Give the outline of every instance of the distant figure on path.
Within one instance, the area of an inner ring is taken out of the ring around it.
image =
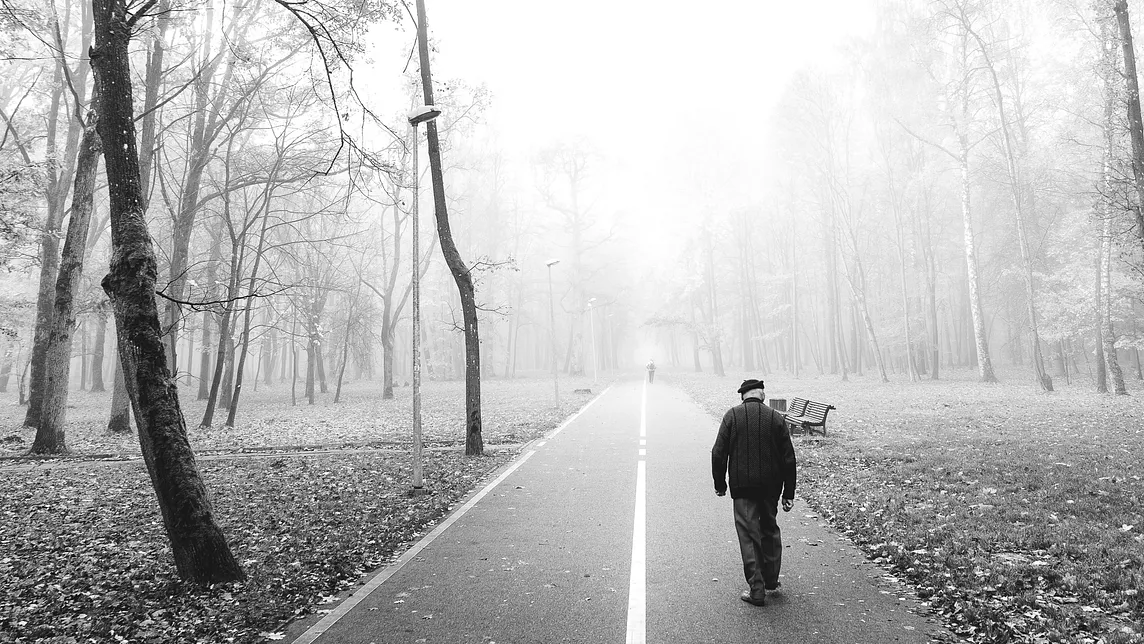
[[[646,367],[648,374],[648,382],[653,384],[656,367],[653,359],[649,359],[649,361]]]
[[[724,496],[728,488],[727,476],[729,471],[730,488],[744,571],[750,589],[741,593],[742,600],[757,606],[764,606],[766,591],[778,591],[782,552],[781,533],[776,520],[778,502],[781,494],[783,510],[788,513],[793,507],[796,483],[796,457],[783,415],[764,404],[764,381],[749,379],[744,381],[738,391],[744,401],[724,414],[711,455],[715,491],[718,496]]]

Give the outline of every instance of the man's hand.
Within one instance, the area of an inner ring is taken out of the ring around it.
[[[784,512],[789,512],[793,508],[794,504],[794,499],[787,499],[783,498],[782,501],[782,508]]]

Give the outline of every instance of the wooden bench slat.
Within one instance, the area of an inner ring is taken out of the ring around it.
[[[794,426],[802,427],[804,431],[809,432],[815,427],[821,428],[822,434],[826,436],[825,424],[829,411],[836,408],[831,405],[806,399],[794,398],[785,418],[786,422]]]
[[[786,410],[788,415],[799,416],[804,415],[808,401],[806,399],[796,398],[792,400],[790,407]]]

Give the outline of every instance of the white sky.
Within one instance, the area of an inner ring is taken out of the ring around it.
[[[555,2],[551,0],[426,0],[430,35],[439,48],[433,67],[434,80],[460,78],[473,85],[485,84],[492,93],[492,107],[485,116],[507,158],[522,165],[541,147],[582,135],[603,156],[604,208],[667,223],[663,235],[671,235],[670,222],[682,221],[703,203],[724,209],[759,201],[757,176],[764,172],[769,111],[790,75],[800,67],[833,59],[835,45],[871,28],[870,0],[821,0],[814,2],[763,0],[721,0],[711,3],[670,0],[585,0]],[[375,33],[374,79],[399,79],[414,33],[384,28]]]

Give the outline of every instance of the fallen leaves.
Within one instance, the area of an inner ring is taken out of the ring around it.
[[[768,392],[781,397],[805,397],[834,404],[826,439],[796,439],[800,491],[823,517],[848,536],[876,562],[911,584],[953,631],[974,642],[1141,642],[1144,602],[1137,589],[1144,587],[1144,535],[1139,535],[1144,489],[1139,477],[1139,455],[1144,453],[1144,408],[1131,398],[1098,395],[1076,388],[1046,396],[1028,384],[987,385],[969,381],[905,383],[839,382],[835,379],[792,380],[774,376],[768,379]],[[683,374],[671,377],[716,417],[737,401],[728,382],[701,375]]]
[[[250,578],[244,583],[195,589],[176,579],[166,538],[145,470],[138,462],[90,469],[54,468],[30,474],[24,471],[0,473],[0,488],[8,492],[0,502],[0,576],[6,580],[0,595],[0,642],[75,638],[79,640],[150,642],[254,642],[269,638],[284,621],[312,611],[316,601],[329,601],[371,569],[384,564],[511,455],[469,459],[456,452],[426,453],[425,474],[430,495],[409,498],[402,493],[412,475],[404,454],[366,454],[281,457],[273,468],[269,459],[236,459],[203,462],[201,466],[219,521]]]
[[[139,454],[135,435],[112,436],[103,429],[108,396],[76,393],[68,433],[69,446],[85,457],[22,464],[0,470],[0,642],[49,641],[252,643],[283,639],[282,624],[330,603],[372,569],[391,563],[403,549],[429,530],[489,473],[515,455],[508,449],[483,458],[464,457],[455,449],[428,450],[424,456],[427,495],[409,496],[409,389],[399,389],[397,401],[379,401],[376,383],[356,383],[343,391],[344,404],[283,406],[283,390],[251,392],[236,429],[191,429],[190,436],[218,519],[249,580],[201,589],[178,581],[148,475],[139,460],[123,460],[115,454]],[[566,397],[562,409],[554,409],[547,397],[549,381],[491,381],[484,385],[484,441],[490,445],[527,441],[552,429],[588,399],[583,395]],[[439,382],[425,386],[425,438],[430,447],[463,443],[463,382]],[[7,427],[19,440],[1,441],[0,449],[23,449],[22,408],[0,404],[0,433]],[[316,445],[331,447],[381,446],[385,451],[315,452]],[[108,454],[112,457],[91,463],[93,454]],[[306,455],[284,453],[301,445]],[[193,427],[195,402],[186,413]]]
[[[339,449],[361,447],[404,449],[411,443],[412,394],[410,387],[396,387],[394,400],[381,400],[379,381],[356,381],[345,385],[341,403],[332,403],[333,393],[319,395],[315,405],[309,405],[303,397],[292,407],[288,385],[267,387],[260,382],[258,391],[244,390],[236,427],[198,427],[206,402],[196,400],[187,387],[181,389],[181,402],[187,422],[189,440],[197,455],[287,449],[294,450]],[[487,446],[526,442],[553,428],[589,400],[592,394],[563,395],[560,409],[552,405],[551,380],[515,379],[489,379],[482,383],[483,438]],[[79,391],[70,393],[66,442],[73,456],[91,458],[140,457],[140,448],[135,433],[113,434],[105,430],[111,395]],[[426,381],[422,386],[424,439],[429,446],[456,446],[464,443],[464,381]],[[36,431],[22,426],[25,408],[4,402],[15,399],[11,393],[0,395],[0,456],[18,456],[28,452]],[[565,386],[590,390],[592,379],[567,377]]]

